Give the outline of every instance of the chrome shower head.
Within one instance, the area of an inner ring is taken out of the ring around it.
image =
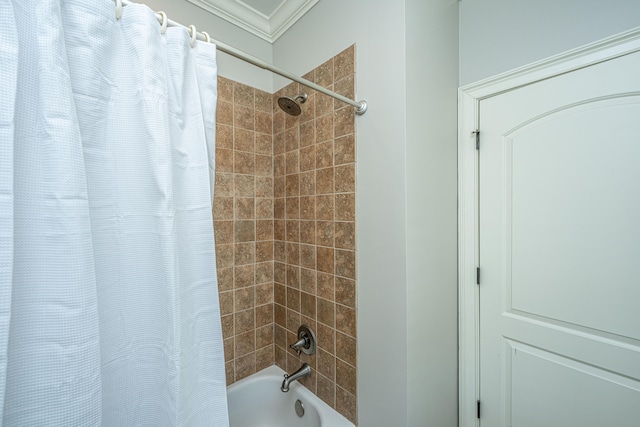
[[[301,109],[300,104],[306,102],[308,95],[304,92],[295,97],[291,97],[285,96],[279,98],[278,103],[279,107],[286,113],[293,116],[297,116],[301,114]]]

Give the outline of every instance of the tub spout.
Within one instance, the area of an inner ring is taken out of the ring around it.
[[[288,392],[289,390],[290,383],[298,380],[302,378],[309,377],[311,374],[311,367],[307,363],[303,363],[303,364],[297,371],[290,375],[286,374],[284,375],[284,379],[281,388],[281,392]]]

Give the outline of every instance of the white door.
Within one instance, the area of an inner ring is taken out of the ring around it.
[[[640,426],[640,53],[636,52],[519,88],[480,101],[479,200],[480,329],[479,349],[481,426],[529,427]]]

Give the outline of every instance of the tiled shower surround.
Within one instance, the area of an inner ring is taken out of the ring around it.
[[[216,181],[213,215],[216,237],[216,248],[227,379],[229,384],[275,363],[291,374],[305,361],[313,368],[312,376],[303,380],[303,384],[327,403],[352,421],[356,421],[356,374],[355,179],[355,128],[353,107],[294,83],[272,95],[219,76],[217,120]],[[305,78],[353,99],[354,95],[354,45],[303,76]],[[318,348],[313,356],[297,356],[288,346],[296,340],[297,327],[303,323],[309,326],[316,332]],[[278,108],[277,98],[284,95],[294,97],[303,91],[310,95],[298,117],[289,116]]]

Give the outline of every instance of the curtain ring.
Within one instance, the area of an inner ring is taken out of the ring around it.
[[[191,25],[187,28],[189,28],[190,36],[191,39],[190,44],[192,48],[195,47],[196,42],[197,38],[197,31],[195,26],[193,25]]]
[[[159,11],[158,13],[161,17],[162,18],[161,23],[161,30],[160,28],[161,34],[165,34],[168,24],[168,19],[167,14],[163,11]]]
[[[204,35],[206,43],[210,43],[211,37],[210,39],[210,35],[207,32],[203,31],[202,34]]]
[[[116,19],[119,20],[121,19],[122,13],[122,0],[116,0]]]

